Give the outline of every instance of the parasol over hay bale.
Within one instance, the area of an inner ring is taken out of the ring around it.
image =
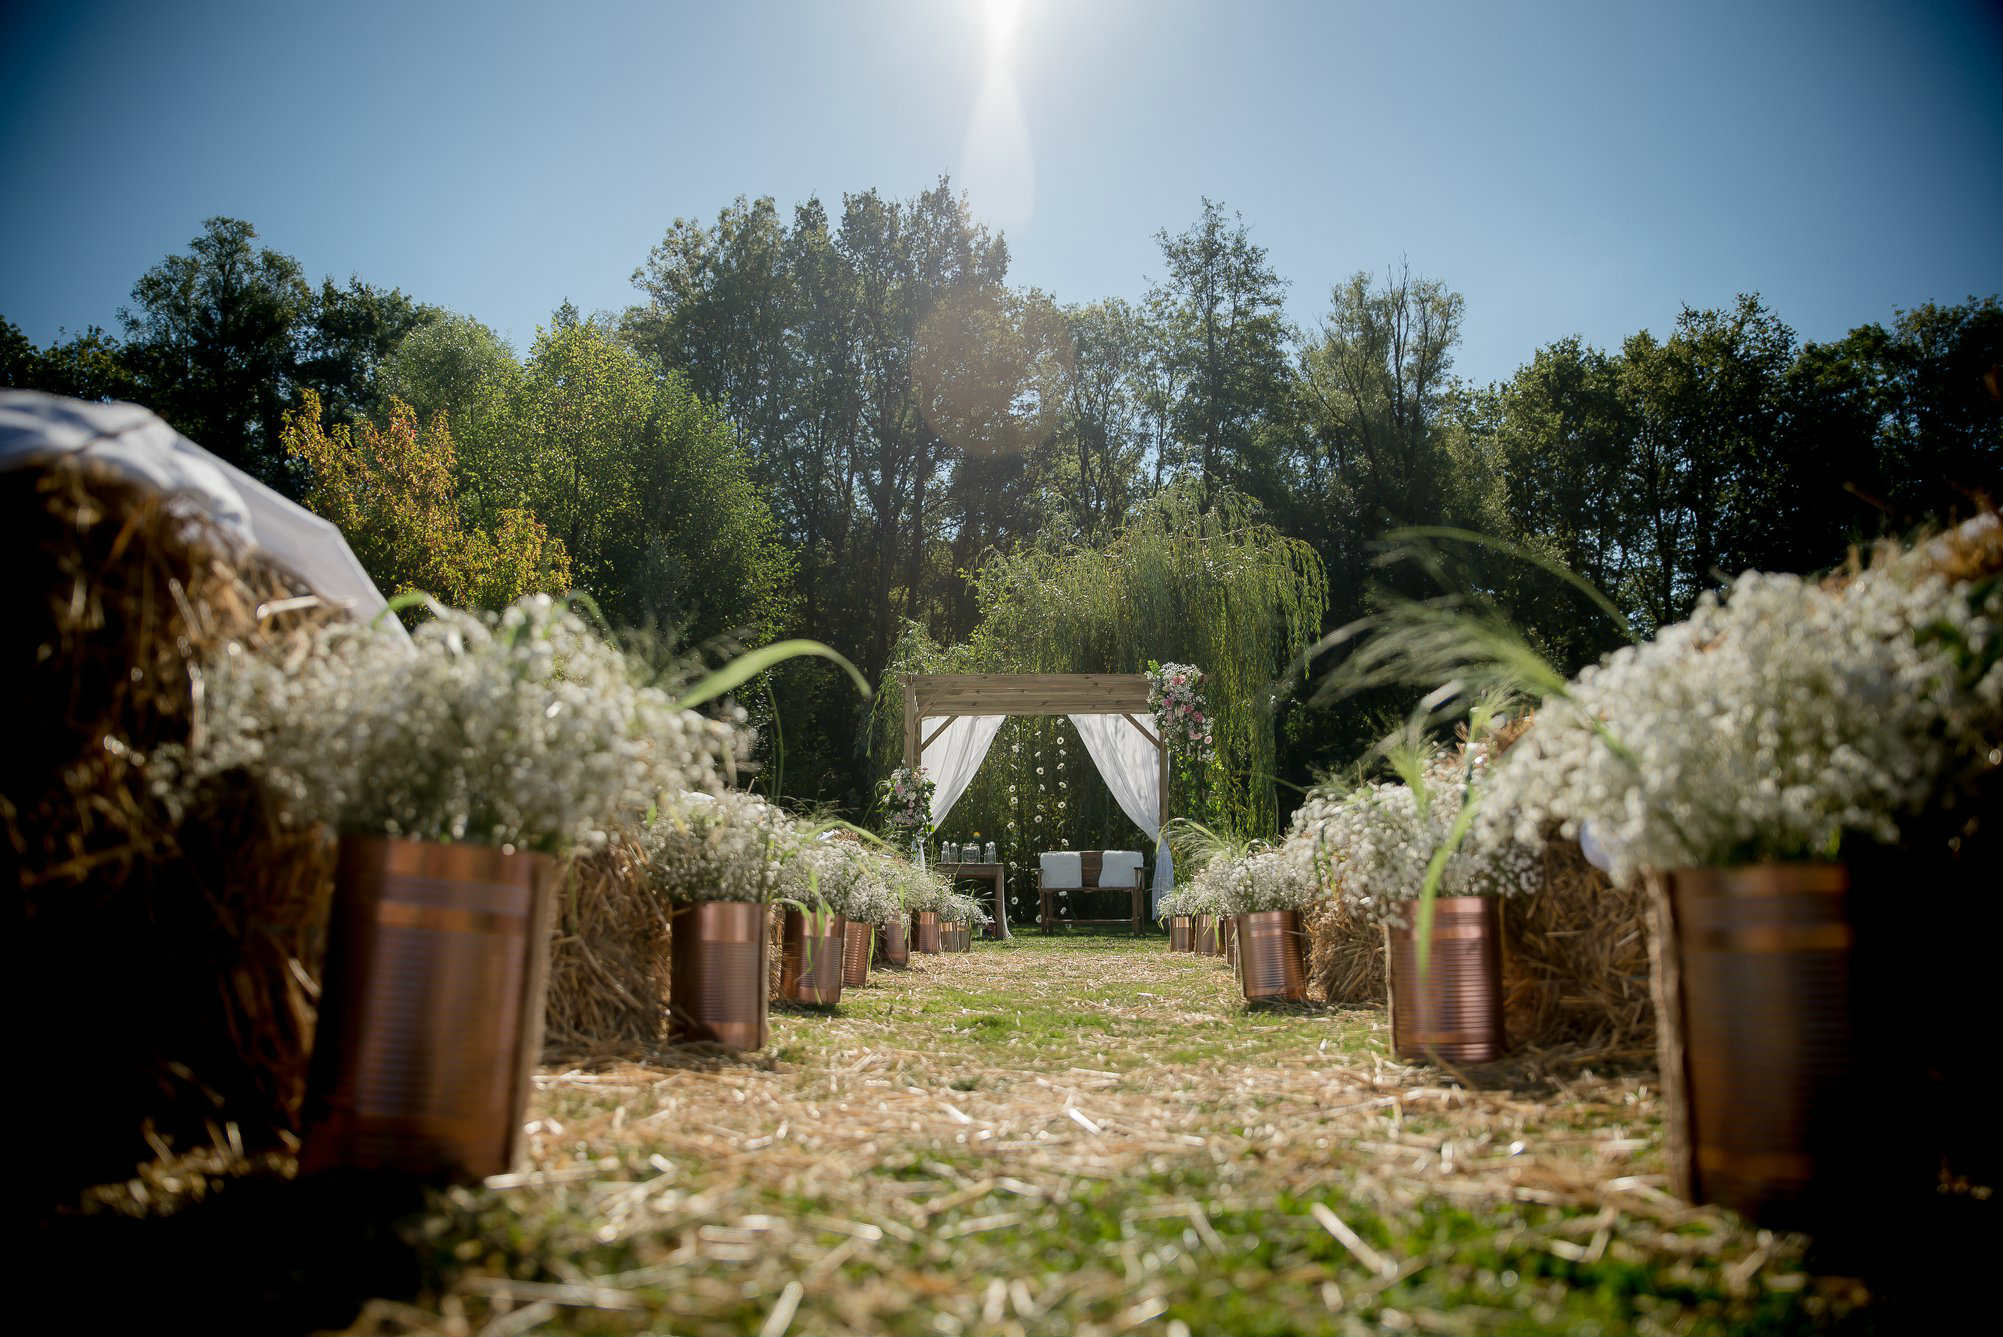
[[[188,743],[201,661],[233,642],[285,652],[320,622],[338,615],[287,573],[250,555],[198,516],[83,459],[0,472],[6,567],[22,589],[17,626],[26,689],[0,760],[0,823],[21,896],[20,985],[36,1050],[60,1063],[65,1117],[46,1123],[32,1172],[54,1193],[122,1174],[164,1146],[216,1142],[244,1151],[280,1145],[295,1131],[314,1016],[315,980],[332,883],[332,847],[322,832],[280,829],[267,800],[246,780],[211,787],[171,805],[159,793],[157,757]]]

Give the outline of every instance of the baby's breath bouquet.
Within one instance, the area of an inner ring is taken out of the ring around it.
[[[1198,874],[1199,896],[1207,908],[1195,912],[1231,916],[1276,911],[1296,911],[1304,909],[1322,897],[1321,889],[1278,849],[1259,846],[1242,855],[1215,860]]]
[[[407,642],[390,628],[335,624],[322,629],[311,652],[278,664],[233,645],[203,672],[198,726],[183,775],[196,778],[241,766],[260,772],[296,815],[328,822],[344,834],[474,843],[548,853],[602,844],[609,828],[638,818],[666,792],[718,790],[721,770],[744,746],[739,728],[677,707],[664,692],[636,681],[625,656],[564,603],[536,594],[493,616],[438,608]]]
[[[1519,843],[1509,829],[1469,825],[1467,806],[1484,800],[1477,777],[1485,753],[1477,744],[1466,763],[1440,757],[1406,781],[1366,782],[1348,790],[1317,790],[1296,814],[1282,853],[1296,876],[1332,890],[1363,919],[1404,925],[1421,894],[1441,849],[1451,848],[1436,876],[1438,897],[1507,896],[1533,892],[1542,873],[1538,847]]]
[[[939,911],[941,918],[949,922],[983,926],[992,923],[992,916],[977,898],[948,886],[940,900]]]
[[[1842,582],[1748,572],[1723,595],[1705,594],[1689,621],[1663,628],[1653,640],[1617,651],[1545,701],[1535,724],[1496,767],[1496,806],[1486,825],[1508,824],[1526,842],[1553,825],[1602,849],[1617,880],[1647,869],[1840,859],[1855,840],[1897,845],[1917,820],[1934,819],[2003,758],[2003,582],[1997,574],[1997,517],[1987,514],[1958,533],[1880,563]]]
[[[851,921],[873,925],[889,922],[898,912],[899,901],[891,882],[893,860],[845,840],[809,840],[802,843],[799,856],[788,865],[783,876],[785,898],[810,906],[821,905]]]
[[[1173,891],[1162,897],[1157,907],[1157,918],[1164,921],[1177,916],[1218,915],[1236,913],[1225,909],[1225,883],[1231,859],[1214,861],[1180,883]]]
[[[792,820],[781,810],[754,794],[729,790],[715,797],[691,792],[668,801],[637,840],[650,885],[671,902],[686,904],[705,902],[768,903],[781,898],[792,885],[790,879],[802,857],[800,837]]]

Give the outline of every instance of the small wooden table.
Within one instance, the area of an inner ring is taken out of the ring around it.
[[[1004,868],[1001,863],[969,862],[942,863],[936,865],[941,874],[952,880],[990,880],[993,886],[994,906],[994,923],[987,928],[987,936],[999,939],[1010,939],[1006,916]]]

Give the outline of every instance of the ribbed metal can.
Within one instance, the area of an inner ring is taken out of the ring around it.
[[[1175,952],[1193,951],[1194,932],[1192,916],[1184,915],[1170,916],[1169,927],[1169,951]]]
[[[1487,1062],[1499,1058],[1505,1050],[1501,986],[1501,933],[1498,901],[1488,897],[1449,897],[1436,899],[1427,967],[1423,974],[1418,967],[1417,906],[1410,911],[1411,925],[1386,928],[1387,964],[1394,1053],[1400,1058],[1423,1059],[1434,1056],[1452,1062]]]
[[[1210,915],[1194,916],[1192,946],[1195,954],[1209,956],[1222,955],[1223,951],[1218,917]]]
[[[779,996],[786,1001],[811,1005],[831,1006],[839,1002],[843,979],[843,960],[846,921],[842,916],[821,910],[804,911],[790,907],[785,910],[781,930],[781,952]]]
[[[769,907],[757,903],[709,902],[677,906],[670,916],[669,1039],[674,1043],[708,1043],[739,1051],[759,1050],[768,1042]]]
[[[1244,996],[1250,1001],[1298,1001],[1305,998],[1305,973],[1303,955],[1303,938],[1295,910],[1255,912],[1240,916],[1240,979]]]
[[[846,921],[844,933],[843,968],[843,987],[860,987],[866,983],[871,960],[874,932],[871,925],[857,921]]]
[[[914,912],[912,918],[912,946],[918,953],[937,954],[941,952],[941,925],[937,912]]]
[[[1861,1028],[1855,1010],[1856,942],[1849,906],[1850,871],[1839,864],[1771,864],[1732,868],[1687,868],[1651,877],[1659,1040],[1673,1182],[1690,1201],[1720,1203],[1772,1226],[1809,1226],[1863,1209],[1886,1184],[1893,1161],[1904,1172],[1903,1149],[1893,1145],[1860,1157],[1858,1150],[1901,1141],[1876,1115],[1892,1104],[1876,1090],[1886,1073],[1855,1053]],[[1866,1006],[1896,1006],[1896,999],[1872,998]]]
[[[877,929],[882,964],[900,969],[908,967],[910,944],[910,925],[901,915]]]
[[[520,1157],[523,1117],[541,1047],[552,907],[559,868],[548,857],[476,846],[346,836],[339,845],[334,906],[306,1099],[302,1173],[339,1168],[388,1169],[430,1178],[475,1179],[513,1169]]]

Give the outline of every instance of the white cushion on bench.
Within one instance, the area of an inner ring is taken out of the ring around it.
[[[1040,867],[1042,884],[1049,887],[1076,888],[1082,886],[1082,856],[1076,852],[1045,852],[1040,855]]]
[[[1143,855],[1138,851],[1110,850],[1104,852],[1099,884],[1103,887],[1114,888],[1132,888],[1143,865]]]

